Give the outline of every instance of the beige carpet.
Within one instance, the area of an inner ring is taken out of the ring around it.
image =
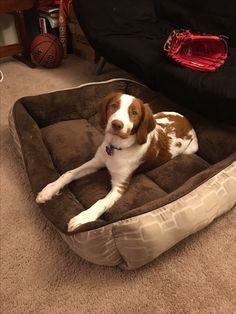
[[[91,264],[74,254],[46,221],[34,201],[26,175],[17,156],[9,133],[7,116],[10,108],[17,99],[23,96],[37,94],[53,90],[75,86],[88,81],[124,76],[129,77],[126,73],[110,66],[105,67],[105,73],[98,77],[94,76],[94,66],[71,55],[60,68],[52,70],[40,69],[31,69],[13,59],[4,59],[0,67],[4,74],[4,81],[0,83],[1,111],[1,224],[1,313],[5,314],[38,313],[42,314],[105,313],[166,313],[236,313],[236,208],[213,223],[206,229],[183,241],[150,264],[136,271],[122,271],[116,268],[103,267]]]

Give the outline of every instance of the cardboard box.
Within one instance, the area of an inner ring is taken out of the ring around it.
[[[81,58],[85,59],[91,62],[96,62],[97,58],[95,51],[91,46],[88,41],[78,22],[74,12],[73,9],[72,9],[69,15],[68,21],[68,25],[72,35],[72,44],[74,53],[78,54]]]

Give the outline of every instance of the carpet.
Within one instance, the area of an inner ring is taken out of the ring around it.
[[[117,77],[130,77],[132,76],[108,64],[101,76],[95,76],[95,66],[71,54],[59,68],[51,70],[40,68],[32,69],[11,58],[2,59],[0,67],[4,75],[4,80],[0,84],[1,136],[1,218],[0,222],[1,236],[1,313],[8,314],[38,313],[46,314],[101,313],[105,314],[114,313],[235,313],[236,305],[236,208],[215,221],[207,228],[184,240],[151,263],[135,271],[123,271],[119,269],[100,266],[89,263],[73,253],[43,216],[35,202],[25,173],[16,152],[8,128],[8,112],[15,101],[21,97],[79,85],[86,82]]]

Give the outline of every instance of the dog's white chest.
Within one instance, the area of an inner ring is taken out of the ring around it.
[[[119,172],[127,174],[131,173],[141,164],[141,160],[147,149],[147,145],[133,145],[132,147],[119,150],[114,148],[113,149],[111,155],[106,152],[106,148],[105,145],[102,145],[101,150],[103,150],[103,154],[104,162],[108,170],[112,173],[116,172],[119,173]]]

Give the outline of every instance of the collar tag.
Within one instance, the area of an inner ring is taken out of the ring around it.
[[[113,148],[110,144],[109,146],[106,146],[106,153],[110,156],[114,155],[113,154]]]
[[[116,147],[110,144],[111,145],[107,145],[105,149],[106,149],[106,153],[110,156],[112,156],[114,152],[114,149],[118,150],[122,150],[122,148],[118,147]]]

